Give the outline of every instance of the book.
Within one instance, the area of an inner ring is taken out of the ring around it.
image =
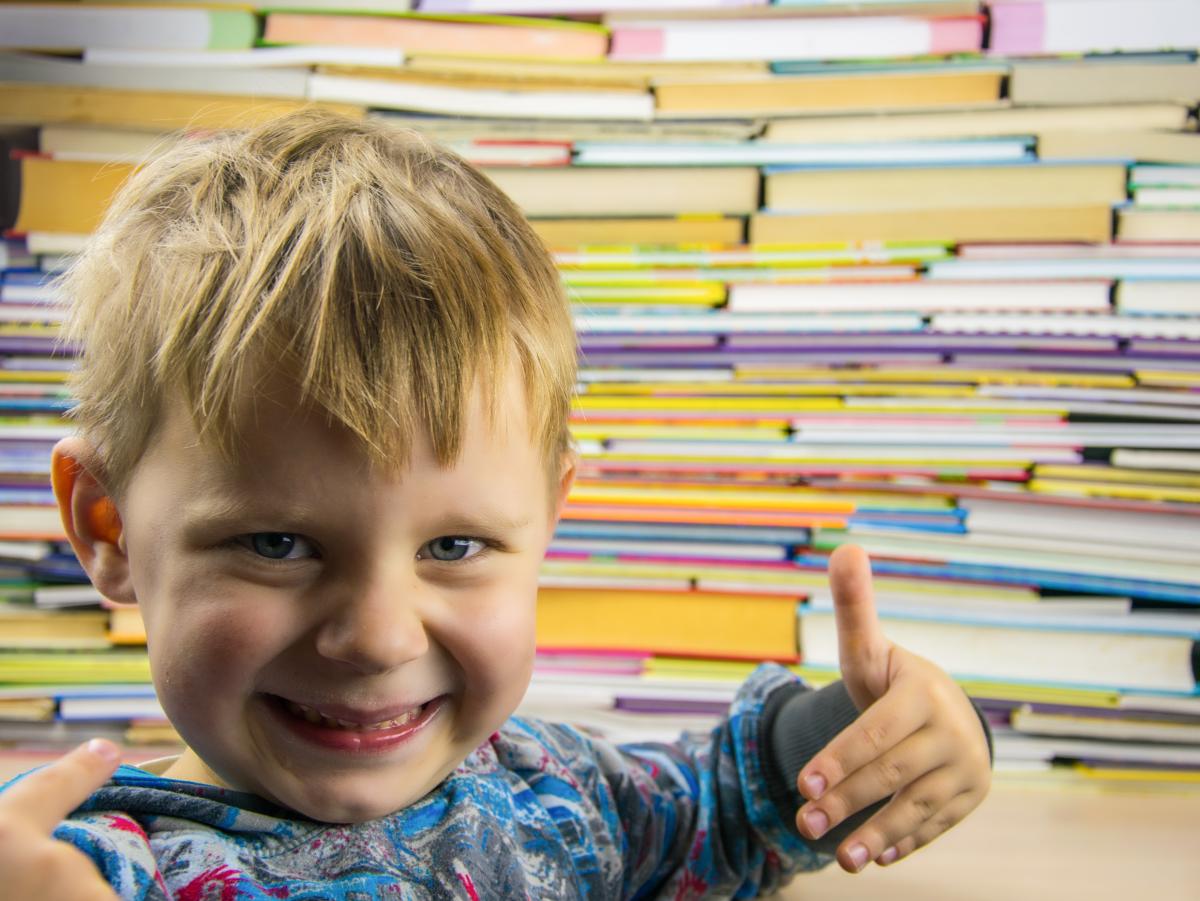
[[[577,649],[617,649],[730,658],[743,657],[787,661],[796,659],[795,618],[796,598],[711,592],[628,592],[624,591],[544,589],[540,591],[537,610],[537,640],[539,648]]]
[[[1008,98],[1017,107],[1117,103],[1189,102],[1200,94],[1200,64],[1188,55],[1161,54],[1157,58],[1135,55],[1129,57],[1107,56],[1012,61],[1008,83]]]
[[[1114,293],[1114,307],[1120,314],[1135,315],[1174,315],[1200,316],[1200,285],[1196,281],[1186,280],[1168,281],[1132,280],[1119,282]]]
[[[1191,49],[1200,46],[1200,8],[1188,0],[1006,0],[994,0],[990,4],[990,53],[1015,56],[1045,54],[1147,51],[1178,48]]]
[[[34,230],[53,232],[86,233],[95,229],[103,215],[111,198],[134,170],[131,165],[56,160],[38,155],[26,155],[21,158],[21,199],[15,229],[22,232]]]
[[[680,79],[664,76],[654,82],[655,111],[658,117],[769,116],[860,111],[974,107],[999,103],[1005,71],[995,67],[988,69],[948,70],[895,70],[872,73],[825,71],[791,75],[765,75],[757,77]]]
[[[1200,163],[1200,135],[1193,131],[1109,131],[1101,133],[1079,133],[1047,131],[1039,135],[1037,141],[1037,154],[1040,159],[1114,159],[1164,163]]]
[[[715,215],[678,216],[668,215],[655,217],[533,218],[530,225],[549,248],[575,248],[587,246],[608,246],[627,243],[651,246],[702,244],[707,245],[735,245],[743,243],[745,235],[745,220],[739,217]]]
[[[309,76],[309,69],[302,65],[251,68],[245,65],[217,67],[185,62],[186,57],[168,68],[154,70],[154,90],[162,92],[205,94],[223,94],[268,98],[303,99],[306,95]],[[2,53],[0,57],[0,82],[10,82],[140,91],[147,88],[147,72],[143,65],[88,63],[63,58],[25,54]],[[196,51],[193,56],[202,59],[207,55],[218,51]],[[254,51],[233,51],[239,59]],[[160,51],[170,56],[183,51]]]
[[[1161,242],[1200,242],[1200,210],[1188,208],[1163,208],[1141,207],[1131,205],[1116,209],[1115,237],[1121,240]]]
[[[520,90],[442,84],[392,76],[368,77],[322,73],[311,75],[307,84],[307,96],[312,100],[350,103],[382,108],[462,116],[505,116],[605,120],[650,120],[654,112],[654,100],[647,92],[623,90],[524,88]]]
[[[77,124],[154,129],[158,131],[191,130],[250,126],[299,109],[309,102],[295,99],[242,97],[236,95],[85,87],[80,86],[7,82],[3,85],[4,103],[0,108],[0,122]],[[349,104],[321,103],[324,107],[344,115],[361,117],[366,114],[363,107]]]
[[[755,244],[797,243],[836,240],[852,241],[881,240],[899,241],[946,240],[961,242],[980,241],[1068,241],[1091,242],[1110,240],[1112,233],[1112,209],[1109,203],[1074,205],[1045,204],[1052,195],[1022,206],[1018,205],[870,210],[811,212],[783,212],[767,209],[749,217],[748,240]]]
[[[956,677],[997,679],[1040,683],[1195,694],[1200,668],[1196,629],[1178,628],[1159,631],[1095,626],[1089,628],[1038,624],[1027,627],[981,622],[964,613],[951,618],[881,611],[881,623],[890,640],[938,664]],[[798,629],[802,658],[807,666],[838,666],[838,645],[836,624],[832,608],[801,607]]]
[[[459,56],[584,60],[605,58],[608,47],[608,37],[604,29],[594,25],[558,20],[523,19],[499,17],[462,17],[443,19],[404,14],[389,16],[353,15],[329,15],[273,11],[266,15],[262,40],[274,44],[307,44],[398,48],[407,53],[441,54]]]
[[[569,168],[543,170],[489,169],[485,173],[531,217],[632,216],[675,216],[692,213],[711,214],[744,214],[758,208],[759,171],[749,167],[669,169],[639,167],[604,169]]]
[[[1063,107],[1009,106],[992,109],[947,110],[934,113],[890,112],[886,115],[831,116],[771,119],[764,129],[763,140],[773,142],[887,142],[1028,135],[1037,137],[1047,132],[1062,134],[1121,132],[1181,131],[1187,126],[1188,108],[1180,103],[1106,103]]]
[[[580,166],[608,165],[613,166],[763,165],[806,165],[828,167],[850,167],[875,164],[926,164],[976,162],[1009,162],[1031,159],[1032,142],[1024,137],[994,140],[894,142],[885,146],[868,144],[792,144],[759,142],[699,143],[677,146],[650,143],[582,142],[576,144],[574,164]]]
[[[792,169],[777,166],[766,170],[764,181],[765,206],[774,212],[823,210],[832,211],[865,210],[875,211],[1048,205],[1046,199],[1052,197],[1054,206],[1064,207],[1122,203],[1126,197],[1126,173],[1124,165],[1096,163],[1063,164],[1019,163],[933,167],[908,166],[843,169],[824,168]]]
[[[250,48],[259,34],[254,14],[246,9],[164,8],[93,4],[0,4],[0,47],[75,51],[87,47],[109,47],[184,50],[206,49],[217,50]]]
[[[735,284],[730,287],[727,308],[732,311],[763,313],[799,312],[834,312],[900,310],[926,313],[942,310],[984,309],[991,310],[1041,310],[1110,311],[1109,283],[1101,280],[1070,282],[1021,282],[1018,289],[1002,282],[981,282],[921,280],[909,282],[886,282],[855,285],[846,284],[810,285],[762,284]]]
[[[843,59],[884,58],[978,52],[982,41],[982,20],[976,16],[933,18],[892,16],[856,17],[687,20],[673,19],[624,19],[611,23],[612,35],[609,56],[615,60]]]
[[[93,610],[44,610],[12,604],[0,604],[0,653],[18,650],[90,650],[110,647],[107,636],[108,616],[106,612]]]

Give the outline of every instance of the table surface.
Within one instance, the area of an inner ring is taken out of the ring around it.
[[[1001,776],[982,805],[963,822],[908,859],[885,869],[872,865],[858,875],[848,874],[836,867],[798,878],[779,897],[789,899],[849,899],[880,898],[889,901],[1010,901],[1014,899],[1053,899],[1057,901],[1127,901],[1141,898],[1156,901],[1198,901],[1200,897],[1200,791],[1134,788],[1112,785],[1038,784]]]
[[[777,897],[783,901],[880,898],[886,901],[1012,901],[1016,899],[1053,899],[1057,901],[1127,901],[1142,898],[1158,901],[1198,901],[1200,897],[1200,788],[1155,788],[1117,783],[1060,783],[999,774],[987,799],[965,821],[908,859],[885,869],[872,865],[858,875],[847,874],[834,865],[818,873],[801,875]],[[18,755],[0,754],[0,781],[51,758],[43,755]]]

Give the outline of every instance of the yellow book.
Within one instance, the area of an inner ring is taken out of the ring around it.
[[[1070,480],[1077,479],[1095,482],[1116,482],[1170,486],[1185,488],[1200,488],[1200,474],[1193,474],[1140,469],[1083,465],[1056,464],[1052,465],[1039,464],[1034,467],[1034,474],[1039,478]]]
[[[1031,203],[1026,206],[993,206],[926,208],[918,205],[905,209],[865,210],[836,210],[796,214],[787,212],[754,214],[750,217],[748,239],[753,244],[801,242],[833,238],[844,240],[945,240],[959,242],[1063,241],[1096,243],[1108,241],[1112,235],[1112,202],[1075,205]],[[1054,189],[1047,186],[1045,197],[1055,197]]]
[[[819,499],[789,491],[774,491],[770,490],[714,492],[647,488],[614,488],[596,484],[572,487],[568,502],[581,503],[634,504],[736,509],[786,510],[843,514],[854,513],[855,507],[852,501],[841,499]]]
[[[124,90],[10,82],[0,84],[0,124],[90,124],[107,126],[147,128],[162,132],[181,130],[199,130],[254,126],[313,104],[307,101],[227,95]],[[365,117],[365,107],[338,103],[319,103],[321,107],[357,118]]]
[[[1049,494],[1092,497],[1104,497],[1169,502],[1200,504],[1200,489],[1178,488],[1167,486],[1145,486],[1057,479],[1033,478],[1026,483],[1027,490],[1041,494]]]
[[[672,654],[762,659],[795,660],[798,654],[795,635],[796,599],[779,596],[701,592],[664,592],[591,589],[541,589],[537,607],[537,642],[539,647],[590,650],[630,650]]]
[[[713,215],[688,217],[670,216],[654,217],[582,218],[578,217],[558,218],[532,218],[531,223],[534,230],[550,249],[569,249],[608,245],[617,242],[626,242],[644,246],[662,246],[700,244],[707,245],[736,245],[744,241],[746,224],[743,217]]]
[[[651,411],[658,410],[684,411],[691,410],[706,412],[719,411],[745,412],[749,413],[830,410],[841,409],[843,405],[837,398],[719,398],[697,397],[613,397],[584,395],[577,397],[574,402],[575,409],[600,411],[609,410]]]

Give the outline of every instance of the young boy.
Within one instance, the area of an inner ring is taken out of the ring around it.
[[[511,717],[532,675],[537,570],[575,472],[567,425],[576,363],[572,321],[552,262],[514,205],[466,163],[409,132],[307,112],[247,132],[181,144],[134,176],[63,288],[72,305],[71,339],[83,348],[75,388],[79,432],[54,450],[53,483],[70,541],[96,586],[109,598],[142,606],[157,695],[187,747],[178,758],[116,770],[115,747],[96,740],[0,793],[0,883],[13,898],[504,898],[755,896],[837,856],[847,871],[902,858],[963,818],[985,795],[990,773],[987,731],[967,698],[941,670],[885,640],[874,613],[866,556],[850,548],[831,560],[844,682],[814,693],[777,666],[762,667],[743,685],[727,719],[706,740],[617,748],[565,727]]]

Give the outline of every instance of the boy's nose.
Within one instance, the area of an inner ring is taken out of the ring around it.
[[[366,674],[382,673],[422,656],[429,651],[429,640],[414,597],[404,597],[408,591],[367,587],[353,599],[345,601],[336,613],[323,623],[317,634],[317,650],[323,657],[345,663]]]

